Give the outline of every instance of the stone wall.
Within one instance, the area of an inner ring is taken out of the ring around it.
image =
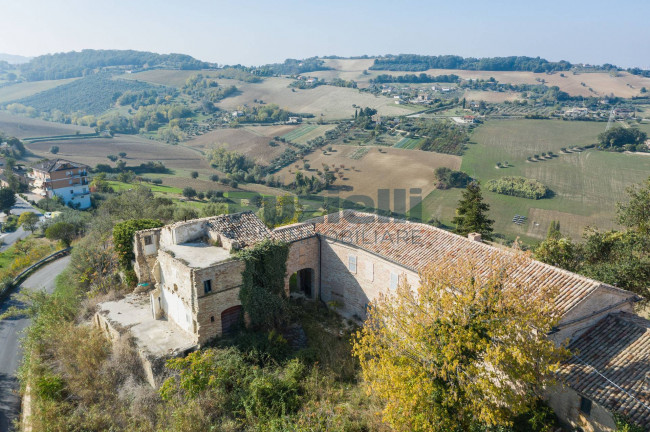
[[[591,413],[588,416],[580,411],[580,406],[581,398],[579,394],[566,386],[558,385],[548,391],[548,401],[549,405],[555,412],[563,426],[570,430],[574,430],[578,428],[585,432],[612,432],[616,431],[616,426],[610,412],[600,405],[592,401]]]
[[[294,242],[289,244],[288,256],[286,265],[287,267],[287,273],[285,279],[285,291],[288,297],[290,293],[290,279],[291,275],[303,269],[309,268],[313,270],[312,299],[319,299],[320,293],[320,288],[319,283],[320,279],[319,252],[319,238],[314,236],[306,239]]]
[[[158,260],[161,270],[161,278],[160,283],[162,306],[166,316],[172,321],[191,334],[195,334],[196,322],[196,298],[192,283],[192,269],[188,267],[185,263],[175,258],[168,252],[161,249],[158,254]]]
[[[203,343],[222,334],[221,321],[221,313],[231,307],[241,305],[239,298],[239,289],[242,283],[242,275],[245,265],[244,261],[232,259],[204,269],[194,269],[193,274],[193,284],[196,290],[198,307],[196,319],[197,325],[198,342]],[[204,294],[203,282],[208,279],[212,281],[212,293]]]
[[[412,287],[419,287],[419,275],[413,271],[392,263],[365,250],[327,238],[321,238],[321,269],[322,273],[321,282],[321,299],[326,302],[336,302],[338,306],[338,311],[345,316],[364,319],[367,305],[382,292],[387,292],[398,283],[405,281]],[[350,269],[351,259],[356,261],[356,269]]]
[[[134,270],[140,283],[154,283],[152,273],[157,256],[157,253],[160,246],[160,236],[162,228],[153,228],[155,229],[142,230],[135,233],[134,238],[134,253],[135,259],[134,266]],[[145,244],[145,237],[150,237],[153,242],[149,245]]]

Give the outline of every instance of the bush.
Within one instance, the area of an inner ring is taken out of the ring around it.
[[[522,177],[503,177],[499,179],[491,180],[486,183],[486,188],[490,191],[501,194],[525,198],[532,199],[539,199],[547,197],[549,195],[550,191],[545,185],[538,181],[533,179],[529,179]]]
[[[440,189],[459,188],[465,188],[472,180],[470,176],[465,173],[461,171],[454,171],[448,168],[444,167],[440,167],[435,170],[434,173],[435,176],[438,181],[437,187]]]
[[[118,259],[123,268],[130,269],[132,260],[134,259],[133,244],[135,232],[141,230],[161,227],[163,224],[159,220],[147,219],[132,219],[116,224],[113,230],[113,242],[118,255]]]
[[[56,222],[50,226],[46,229],[45,234],[46,238],[53,240],[58,240],[62,242],[65,247],[69,247],[76,234],[76,230],[74,225],[70,223],[66,222]]]
[[[185,187],[182,192],[183,196],[190,199],[194,198],[197,194],[196,190],[194,188],[187,186],[189,187]]]

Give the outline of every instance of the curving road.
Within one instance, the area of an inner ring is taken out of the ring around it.
[[[12,422],[19,418],[20,406],[20,398],[18,393],[19,385],[16,374],[19,365],[22,358],[22,351],[20,345],[20,340],[23,331],[29,324],[29,320],[25,315],[0,321],[0,432],[11,431]],[[42,267],[29,276],[15,292],[27,290],[44,290],[49,293],[53,292],[55,285],[55,277],[62,272],[70,261],[70,257],[66,256]],[[15,293],[0,304],[0,314],[4,313],[10,306],[25,307],[22,303],[16,300]]]

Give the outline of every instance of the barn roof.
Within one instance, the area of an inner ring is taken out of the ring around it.
[[[625,311],[608,315],[571,343],[568,348],[575,354],[562,364],[558,374],[565,383],[582,395],[615,413],[623,414],[630,420],[650,430],[650,321]]]

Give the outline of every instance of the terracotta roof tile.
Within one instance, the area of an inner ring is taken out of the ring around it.
[[[271,236],[271,232],[257,216],[252,211],[245,211],[245,212],[215,216],[206,219],[208,228],[218,232],[227,238],[239,242],[241,247],[249,246]]]
[[[272,237],[277,240],[288,243],[297,241],[316,236],[316,232],[312,224],[304,223],[298,223],[276,228],[272,231]]]
[[[575,355],[563,363],[558,373],[561,380],[581,394],[613,412],[619,412],[646,429],[650,429],[650,321],[626,312],[621,312],[608,315],[570,344],[569,348]]]
[[[474,258],[485,269],[491,263],[487,262],[491,253],[511,253],[503,249],[466,238],[426,224],[417,223],[349,210],[305,221],[305,224],[313,225],[315,232],[322,236],[360,247],[414,271],[419,272],[429,265],[448,264],[450,259],[461,259]],[[556,288],[560,291],[555,298],[555,306],[562,315],[566,313],[601,286],[622,292],[627,292],[600,282],[536,261],[531,261],[529,265],[519,270],[515,276],[527,282]],[[628,293],[633,298],[633,293]]]

